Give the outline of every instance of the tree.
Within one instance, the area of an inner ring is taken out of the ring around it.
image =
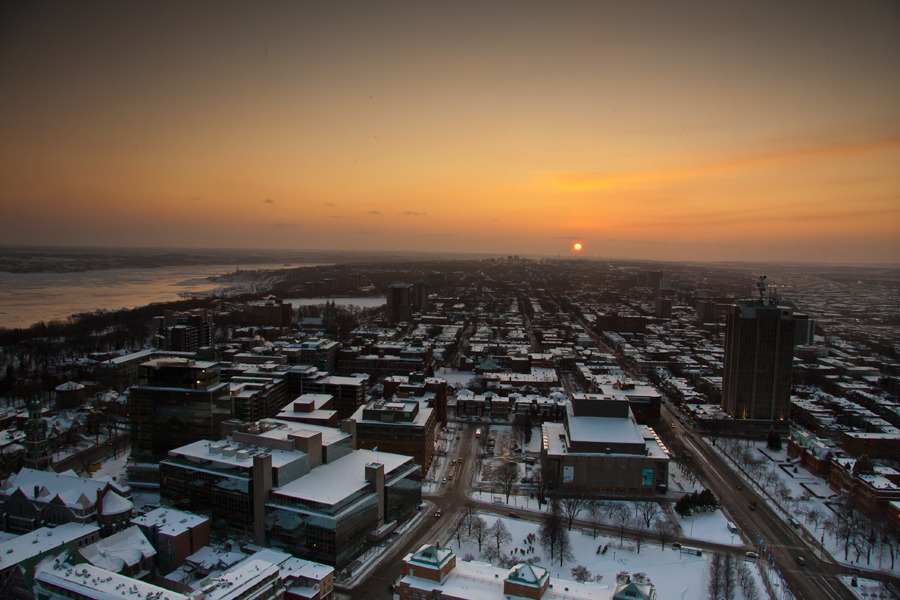
[[[605,505],[604,501],[593,501],[589,503],[588,509],[590,516],[590,521],[593,531],[594,538],[599,534],[600,529],[604,523]]]
[[[661,518],[656,521],[653,525],[654,531],[660,540],[663,551],[664,550],[666,542],[674,537],[676,532],[674,527],[667,519]]]
[[[626,506],[621,504],[617,504],[614,510],[612,517],[613,522],[619,526],[620,532],[620,543],[624,541],[624,530],[632,521],[632,517],[631,510]]]
[[[511,462],[507,462],[494,470],[491,476],[491,483],[501,490],[505,495],[506,501],[508,504],[509,497],[516,488],[519,480],[519,467],[517,463]]]
[[[572,524],[574,520],[580,512],[588,506],[589,500],[584,494],[576,494],[561,500],[561,506],[566,516],[568,529],[571,530]]]
[[[571,558],[571,543],[569,539],[568,531],[564,526],[562,513],[558,501],[554,499],[550,504],[550,511],[544,517],[541,524],[539,532],[539,538],[544,549],[550,556],[551,564],[557,556],[562,567],[564,560]]]
[[[472,521],[470,528],[471,534],[471,538],[477,542],[478,546],[478,551],[481,552],[483,543],[487,535],[487,525],[485,520],[479,516],[475,516]]]
[[[502,520],[503,519],[497,518],[495,522],[488,530],[489,538],[493,540],[498,551],[499,551],[502,545],[511,541],[512,537]]]
[[[758,600],[758,595],[755,579],[752,575],[750,570],[745,561],[741,561],[737,563],[736,571],[737,581],[745,600]]]
[[[852,471],[853,476],[866,475],[870,475],[874,474],[874,468],[875,466],[873,462],[868,456],[864,454],[855,462]]]
[[[592,581],[593,577],[591,573],[585,566],[581,565],[577,565],[571,569],[571,574],[573,579],[578,582],[583,583]]]
[[[635,511],[638,518],[643,524],[645,528],[649,530],[653,521],[661,512],[659,504],[655,502],[647,501],[637,502],[635,506]]]
[[[734,600],[737,580],[736,571],[737,561],[733,555],[716,553],[711,556],[709,564],[709,571],[708,596],[709,600]]]
[[[536,492],[535,496],[539,506],[539,511],[542,507],[542,504],[546,501],[545,496],[547,488],[547,483],[543,471],[539,467],[532,470],[532,476],[535,486]]]

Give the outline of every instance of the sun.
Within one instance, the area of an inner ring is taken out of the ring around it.
[[[582,245],[580,242],[576,242],[573,246],[573,250],[577,252],[582,250]]]

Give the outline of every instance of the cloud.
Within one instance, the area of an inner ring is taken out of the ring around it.
[[[421,211],[423,212],[415,211],[405,211],[401,214],[408,216],[427,216],[427,212]]]
[[[860,142],[843,142],[804,147],[788,148],[773,152],[738,156],[718,162],[651,171],[620,172],[606,173],[595,171],[574,171],[548,172],[540,174],[541,178],[567,191],[584,191],[598,189],[613,189],[651,187],[680,181],[701,179],[725,172],[737,170],[764,167],[776,167],[786,163],[807,159],[824,159],[837,158],[895,150],[900,148],[900,136]]]
[[[576,240],[581,239],[580,236],[556,236],[552,239],[569,240]]]
[[[336,207],[336,205],[332,202],[325,202],[324,205],[332,207]]]
[[[275,201],[274,200],[270,198],[267,198],[262,201],[265,204],[274,204]]]
[[[382,213],[380,211],[376,210],[372,210],[367,212],[367,214],[374,215],[379,215],[379,217]]]

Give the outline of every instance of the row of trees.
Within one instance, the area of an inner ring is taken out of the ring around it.
[[[759,596],[755,581],[746,561],[738,559],[730,554],[715,553],[710,558],[709,567],[708,600],[735,600],[739,589],[745,600],[757,600]]]

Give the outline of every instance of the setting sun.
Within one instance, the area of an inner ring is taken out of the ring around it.
[[[573,250],[577,252],[578,251],[582,250],[582,244],[577,242],[573,245]]]

